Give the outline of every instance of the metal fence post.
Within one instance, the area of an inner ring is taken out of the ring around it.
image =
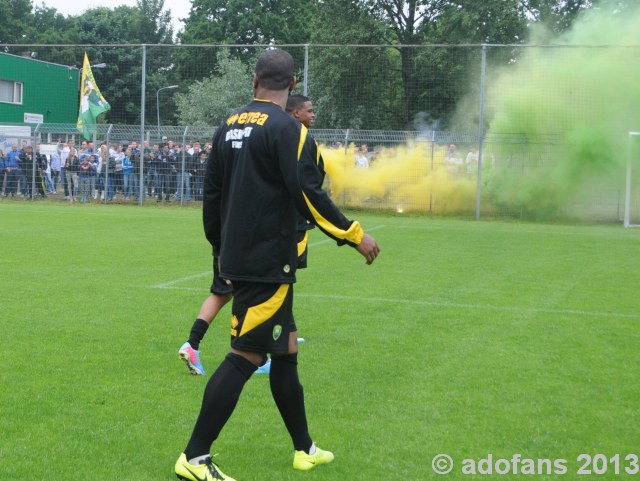
[[[140,206],[144,206],[144,151],[145,129],[145,112],[146,90],[146,44],[142,44],[142,65],[141,88],[141,118],[140,133],[141,137],[140,148],[140,167],[139,190],[140,188],[139,202]]]
[[[481,208],[481,187],[483,148],[484,126],[484,98],[486,74],[486,53],[487,45],[483,43],[482,48],[480,86],[479,115],[478,144],[478,155],[477,178],[476,209],[476,220],[480,220]]]
[[[36,167],[37,169],[36,162],[36,146],[38,135],[39,130],[42,124],[38,124],[34,130],[33,138],[32,157],[32,168],[31,191],[31,199],[34,200],[35,198],[35,189]]]
[[[304,96],[308,96],[308,84],[309,62],[309,44],[305,44],[304,68],[304,70],[303,74],[304,76],[303,83],[303,94]]]
[[[349,139],[350,129],[346,129],[344,140],[345,166],[344,164],[345,174],[346,177],[347,167],[347,163],[348,161],[346,155],[348,151],[348,143]],[[343,188],[343,196],[342,205],[341,207],[345,208],[346,206],[346,190],[347,189]]]
[[[180,200],[180,204],[182,207],[184,200],[184,191],[185,175],[186,153],[186,149],[185,149],[187,134],[189,128],[187,125],[183,133],[182,144],[182,156],[180,178],[180,185],[179,190]]]
[[[106,141],[106,152],[107,158],[103,159],[104,179],[103,192],[105,205],[108,201],[109,193],[109,168],[108,170],[110,155],[110,135],[114,124],[110,124],[106,134],[105,143]]]
[[[433,174],[434,170],[435,147],[436,135],[436,131],[432,129],[431,142],[431,163],[430,174]],[[433,186],[430,186],[429,199],[429,214],[433,216]]]
[[[623,224],[625,228],[631,227],[631,192],[632,184],[631,186],[632,174],[632,160],[633,152],[632,145],[633,137],[640,134],[639,132],[628,132],[627,151],[626,177],[625,182],[625,192],[624,211]]]

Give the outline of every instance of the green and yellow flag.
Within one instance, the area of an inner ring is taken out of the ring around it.
[[[92,138],[96,130],[96,120],[99,115],[110,110],[111,107],[102,95],[95,81],[87,54],[85,51],[82,73],[80,95],[80,103],[77,127],[87,141]]]

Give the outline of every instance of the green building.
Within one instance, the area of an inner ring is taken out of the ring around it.
[[[37,124],[42,123],[76,123],[78,114],[79,84],[80,70],[76,68],[37,60],[27,57],[22,57],[4,53],[0,53],[0,124],[11,123]]]

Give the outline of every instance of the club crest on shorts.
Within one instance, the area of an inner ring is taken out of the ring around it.
[[[278,325],[276,325],[273,330],[273,339],[277,341],[281,335],[282,333],[282,326]]]

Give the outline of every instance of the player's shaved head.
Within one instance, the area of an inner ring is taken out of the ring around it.
[[[294,78],[294,64],[292,56],[283,50],[279,49],[270,49],[261,54],[256,64],[255,73],[258,86],[268,90],[284,90],[289,88]]]

